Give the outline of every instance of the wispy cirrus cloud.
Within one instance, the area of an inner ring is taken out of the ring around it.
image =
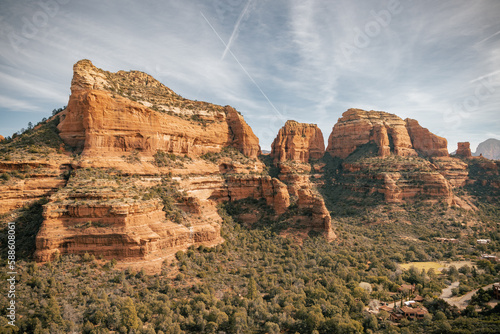
[[[0,118],[0,134],[9,135],[13,128],[25,127],[27,111],[49,111],[67,102],[73,63],[82,58],[91,59],[95,65],[111,71],[135,69],[145,71],[187,98],[232,105],[241,111],[260,138],[263,147],[268,149],[279,128],[288,118],[319,124],[326,138],[342,112],[351,107],[383,110],[418,120],[432,131],[447,138],[453,151],[457,141],[470,140],[473,148],[490,134],[499,133],[500,69],[500,2],[488,0],[468,1],[459,0],[438,2],[394,0],[360,1],[281,0],[265,2],[246,0],[139,2],[128,0],[119,2],[43,0],[59,6],[52,16],[36,2],[5,0],[0,4]],[[40,23],[29,37],[22,34],[28,30],[27,23]],[[21,36],[21,44],[12,44],[12,36]],[[46,22],[36,20],[44,17],[45,12]]]

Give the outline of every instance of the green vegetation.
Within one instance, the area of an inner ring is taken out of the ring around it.
[[[155,165],[159,167],[165,167],[182,168],[184,167],[184,163],[192,161],[192,159],[187,156],[177,156],[177,155],[173,153],[168,153],[160,150],[156,150],[158,151],[153,155]]]
[[[469,309],[461,313],[441,300],[433,298],[453,275],[463,275],[473,280],[473,273],[448,272],[438,276],[431,270],[423,272],[411,268],[401,272],[394,264],[392,249],[384,247],[385,241],[369,241],[357,236],[350,245],[324,242],[323,238],[309,238],[300,246],[264,228],[250,230],[238,224],[221,208],[221,214],[224,218],[223,233],[226,243],[212,248],[191,248],[185,253],[179,252],[175,264],[164,264],[161,275],[149,275],[131,270],[114,270],[112,262],[100,263],[92,256],[62,256],[52,263],[40,265],[27,261],[19,262],[18,302],[18,314],[26,315],[16,321],[21,333],[64,333],[73,331],[87,333],[107,333],[112,330],[121,333],[252,333],[444,333],[495,333],[500,320],[498,309],[491,309],[483,302],[489,298],[482,292],[476,299],[482,310]],[[403,321],[399,327],[393,326],[386,317],[369,315],[363,311],[372,299],[384,300],[390,303],[399,300],[398,287],[404,283],[414,283],[425,298],[424,304],[432,314],[423,321]],[[0,294],[0,305],[6,305],[6,294]],[[493,268],[497,279],[500,268]],[[5,324],[5,318],[1,317],[0,323]]]
[[[163,203],[163,210],[166,214],[166,218],[171,220],[177,223],[186,225],[187,223],[182,210],[177,207],[176,203],[182,202],[185,197],[176,187],[177,183],[170,178],[164,177],[159,185],[150,188],[148,192],[143,195],[142,200],[148,200],[152,198],[160,198]]]
[[[220,152],[216,153],[206,153],[200,157],[213,163],[217,163],[220,159],[224,158],[228,158],[234,162],[238,162],[242,164],[247,164],[252,162],[253,160],[247,157],[237,149],[233,147],[228,146],[222,148]]]
[[[141,163],[141,161],[138,150],[134,150],[127,155],[123,155],[122,158],[128,163],[132,164]]]
[[[0,159],[9,161],[14,153],[18,154],[23,153],[48,155],[47,154],[55,151],[59,151],[65,145],[59,136],[57,126],[59,122],[59,116],[56,116],[51,119],[41,122],[34,127],[30,126],[26,129],[21,130],[19,133],[15,133],[12,137],[0,142]]]

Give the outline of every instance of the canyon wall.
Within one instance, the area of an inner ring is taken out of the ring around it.
[[[274,163],[290,160],[306,163],[311,159],[319,159],[323,156],[325,149],[323,136],[321,131],[316,124],[297,123],[299,122],[289,120],[279,131],[277,136],[272,144],[271,158],[272,156]]]
[[[416,156],[419,154],[426,156],[448,156],[446,139],[442,138],[431,133],[426,129],[421,127],[416,120],[409,119],[403,120],[397,116],[389,113],[378,111],[366,111],[358,109],[350,109],[344,113],[333,128],[330,136],[328,142],[327,152],[334,157],[345,159],[359,147],[370,142],[374,142],[378,148],[378,155],[382,157],[388,156],[392,154],[398,156]]]
[[[412,119],[403,120],[395,115],[379,111],[347,110],[333,127],[326,150],[322,133],[316,125],[287,121],[273,142],[269,159],[258,160],[261,153],[258,139],[237,110],[183,98],[147,74],[136,71],[110,73],[94,67],[90,61],[84,60],[75,64],[68,107],[48,121],[58,122],[57,142],[49,151],[32,139],[27,147],[21,148],[22,139],[3,140],[0,155],[0,214],[5,214],[42,198],[48,198],[43,210],[43,222],[36,238],[35,258],[39,261],[49,261],[57,254],[91,254],[127,262],[161,261],[193,245],[212,246],[223,242],[220,232],[222,220],[216,205],[227,202],[245,203],[244,199],[255,199],[247,205],[263,205],[256,210],[269,215],[265,218],[285,226],[285,235],[317,232],[330,241],[336,239],[335,226],[329,211],[322,195],[326,184],[366,197],[380,193],[384,203],[397,204],[416,201],[441,202],[471,210],[476,208],[467,200],[458,198],[454,189],[472,183],[482,186],[484,177],[498,176],[498,164],[476,159],[474,177],[469,176],[469,159],[462,160],[448,155],[446,139],[436,136]],[[470,157],[470,148],[464,143],[459,143],[458,157]],[[254,222],[265,216],[245,212],[247,221]],[[494,179],[484,184],[493,189],[498,189],[498,182]],[[12,157],[6,153],[21,150]]]
[[[83,156],[119,154],[136,150],[152,156],[157,150],[194,157],[210,152],[218,152],[226,146],[233,146],[249,157],[256,158],[260,153],[258,139],[243,119],[233,108],[192,101],[180,97],[148,75],[137,71],[113,73],[106,72],[93,66],[90,61],[84,60],[75,64],[71,89],[72,93],[67,108],[61,116],[62,120],[58,126],[61,138],[70,146],[83,149]]]

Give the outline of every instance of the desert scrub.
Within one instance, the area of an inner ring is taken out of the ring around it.
[[[139,154],[139,151],[135,150],[128,155],[123,155],[122,158],[127,162],[131,164],[140,163],[141,161]]]
[[[254,161],[246,156],[235,148],[233,147],[223,147],[220,152],[214,153],[209,152],[202,155],[201,158],[216,164],[221,158],[229,158],[233,161],[238,162],[244,164],[252,163]]]
[[[178,156],[172,153],[164,152],[166,151],[157,150],[153,157],[154,159],[154,164],[159,167],[174,167],[183,168],[185,162],[189,162],[193,160],[187,156]]]
[[[149,200],[155,198],[161,198],[163,205],[163,210],[166,214],[166,218],[171,220],[179,224],[188,225],[188,222],[184,218],[184,212],[178,208],[176,204],[183,200],[185,196],[177,188],[177,183],[169,178],[163,178],[161,184],[150,188],[148,192],[143,195],[142,200],[144,201]]]

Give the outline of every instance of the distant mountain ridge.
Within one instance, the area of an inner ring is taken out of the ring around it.
[[[472,155],[474,156],[478,156],[481,154],[485,157],[489,159],[495,160],[499,160],[500,158],[500,140],[492,138],[491,138],[479,144],[476,150]]]

